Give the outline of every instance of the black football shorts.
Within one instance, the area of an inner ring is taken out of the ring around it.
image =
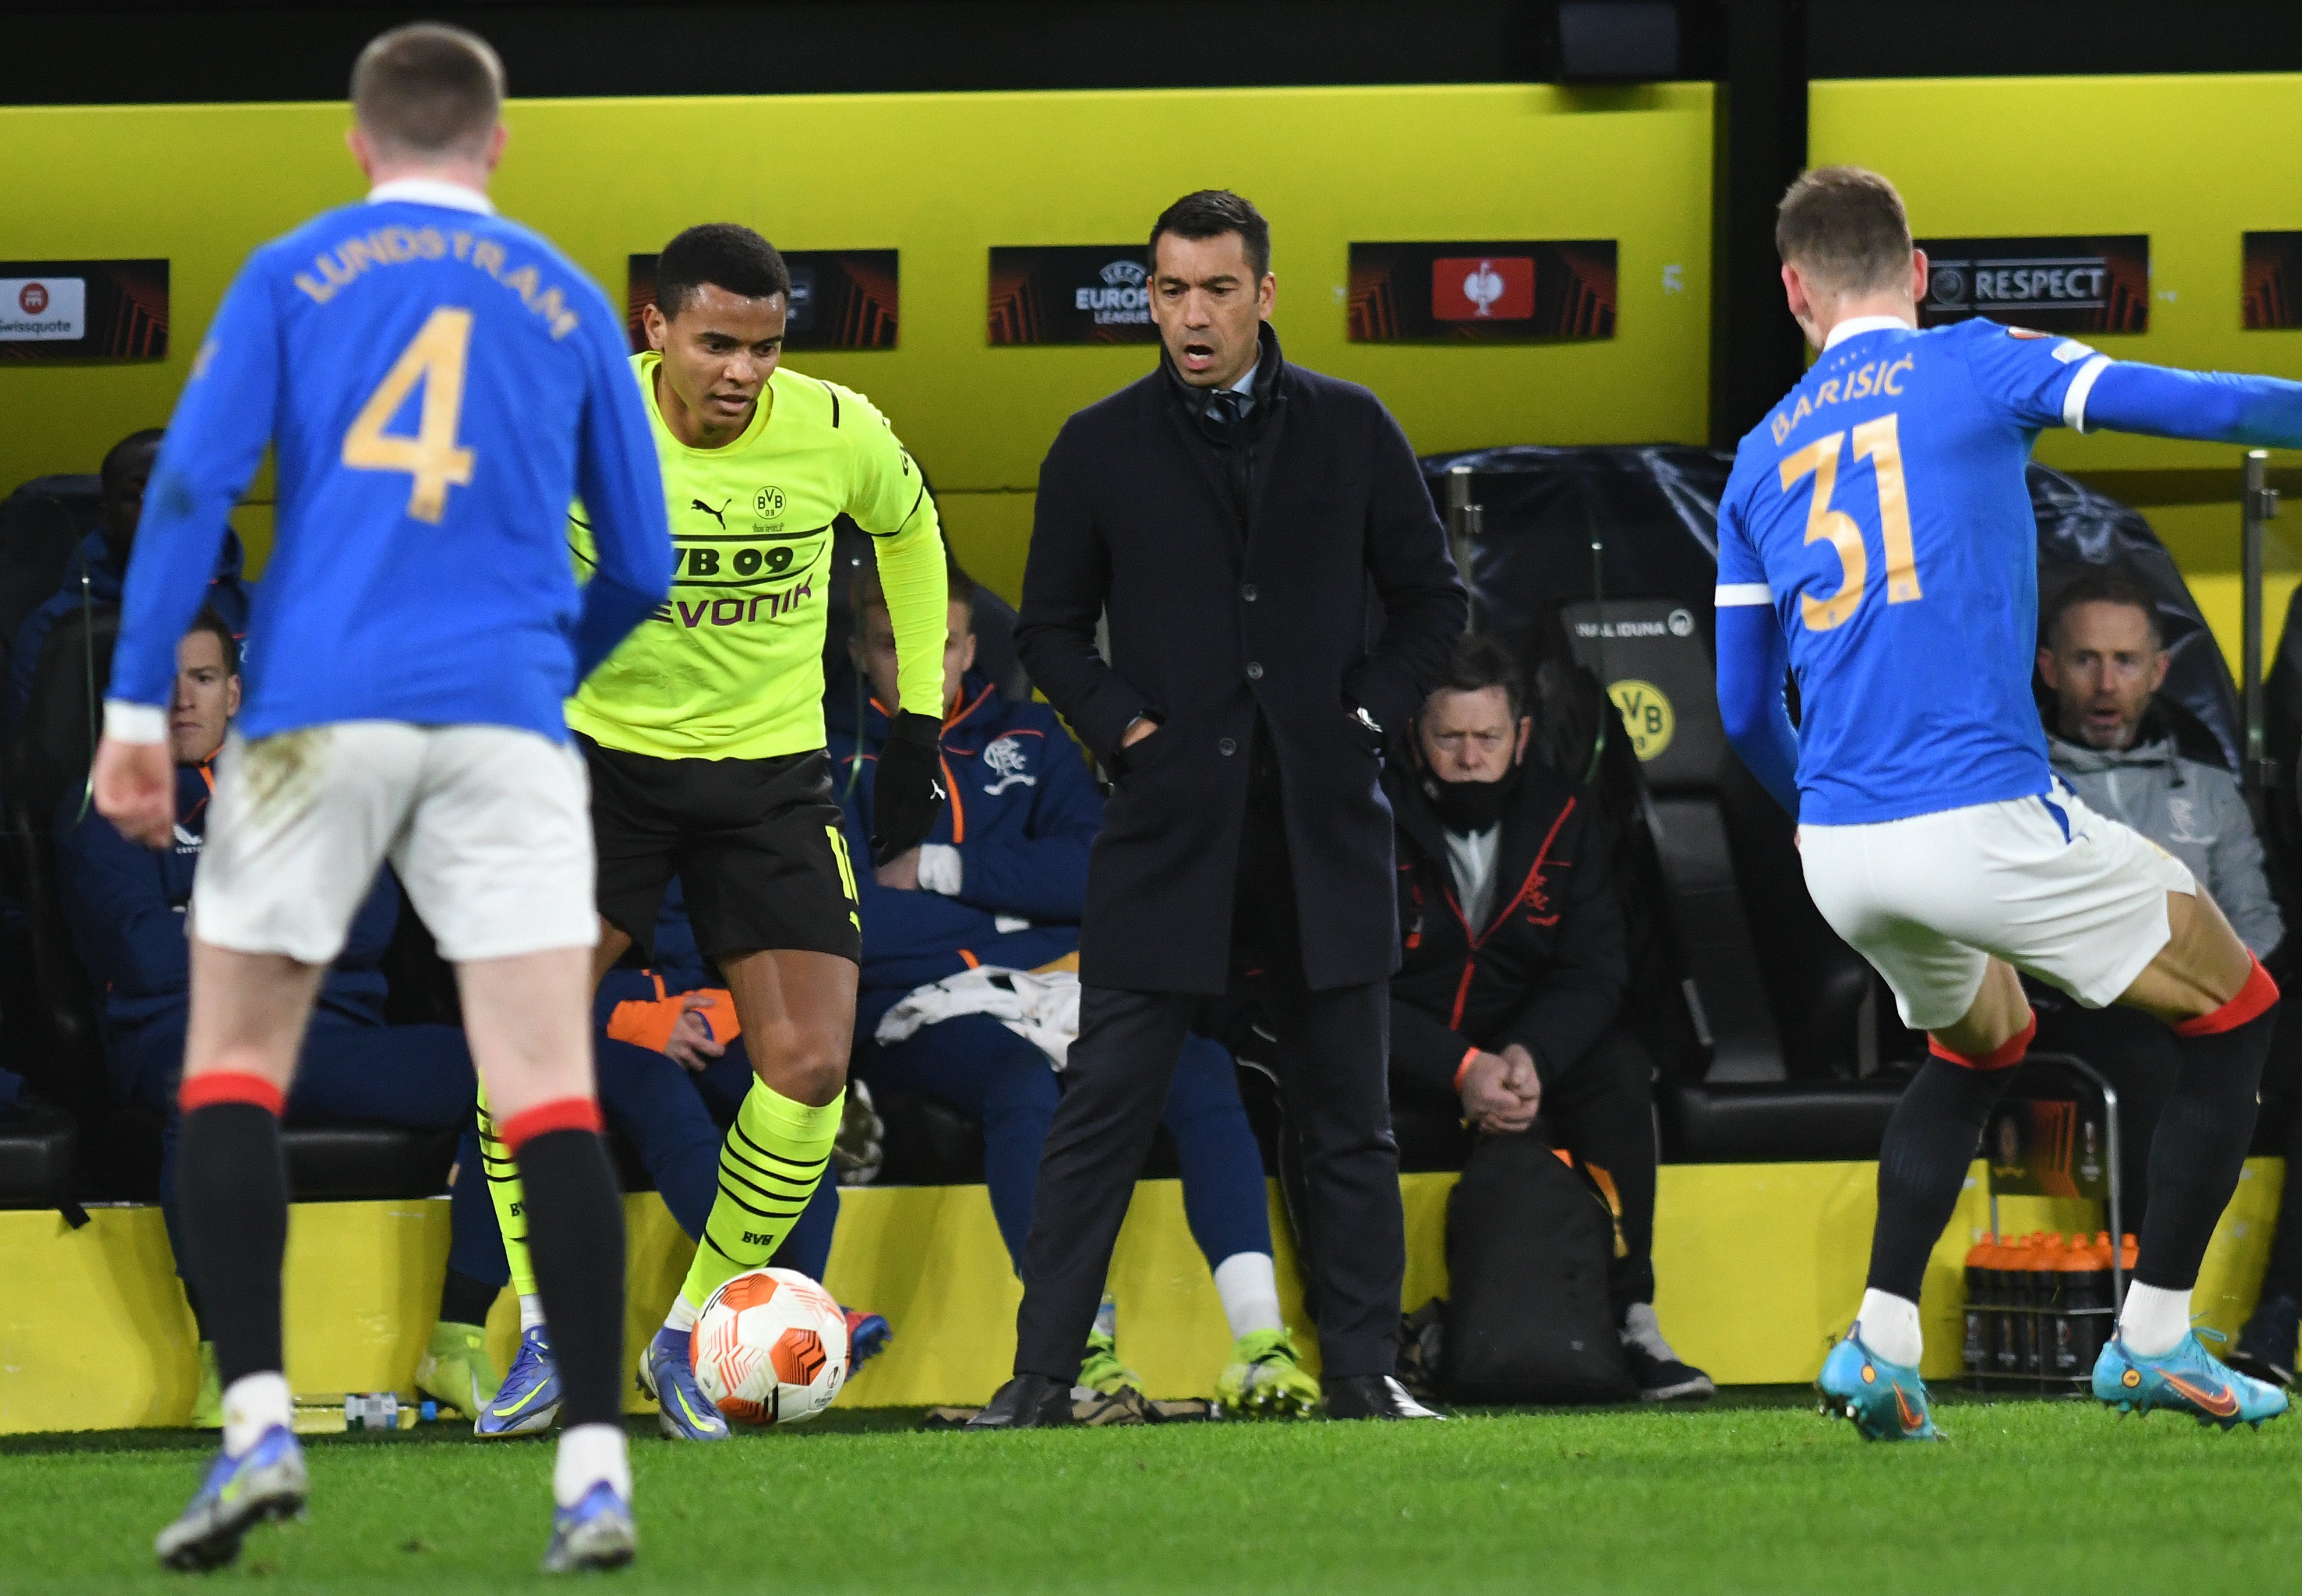
[[[589,772],[601,915],[630,937],[644,960],[653,959],[655,922],[669,880],[677,873],[701,952],[715,961],[759,950],[830,953],[861,963],[860,918],[853,869],[842,831],[842,811],[833,798],[828,754],[821,750],[762,759],[669,759],[607,748],[577,734]]]

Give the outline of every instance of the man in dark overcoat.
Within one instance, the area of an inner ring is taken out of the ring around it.
[[[1080,951],[1080,1029],[1041,1166],[1024,1266],[1014,1376],[977,1421],[986,1428],[1063,1423],[1116,1239],[1195,1010],[1239,975],[1256,976],[1277,1041],[1283,1110],[1304,1159],[1310,1204],[1301,1239],[1315,1292],[1325,1405],[1335,1416],[1427,1417],[1390,1376],[1404,1263],[1403,1222],[1386,1092],[1388,981],[1399,957],[1391,815],[1380,784],[1387,736],[1406,726],[1444,669],[1467,610],[1441,525],[1404,433],[1369,391],[1286,363],[1270,324],[1269,225],[1250,203],[1227,191],[1201,191],[1172,205],[1152,230],[1151,308],[1163,341],[1159,370],[1069,419],[1043,464],[1016,643],[1032,680],[1115,778],[1091,860]]]

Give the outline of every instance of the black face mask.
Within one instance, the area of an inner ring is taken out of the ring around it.
[[[1492,781],[1443,781],[1426,772],[1422,780],[1423,790],[1447,830],[1462,836],[1483,832],[1498,824],[1518,780],[1519,768],[1515,764],[1502,778]]]

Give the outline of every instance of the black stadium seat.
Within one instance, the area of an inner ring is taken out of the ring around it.
[[[101,483],[94,474],[39,476],[23,483],[0,502],[0,660],[4,659],[23,618],[57,591],[74,547],[100,524]]]
[[[0,1112],[0,1209],[61,1208],[71,1201],[73,1164],[77,1148],[77,1130],[71,1115],[64,1108],[29,1096]]]

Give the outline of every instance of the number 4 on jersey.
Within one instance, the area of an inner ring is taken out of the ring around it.
[[[1802,596],[1802,616],[1809,631],[1827,631],[1844,624],[1858,609],[1865,592],[1869,564],[1861,528],[1852,517],[1831,507],[1842,446],[1847,435],[1843,430],[1820,438],[1779,462],[1779,477],[1785,495],[1802,478],[1812,474],[1815,481],[1803,542],[1830,541],[1838,555],[1844,574],[1840,588],[1827,599]],[[1854,457],[1874,462],[1881,541],[1887,559],[1887,603],[1911,602],[1921,598],[1899,441],[1897,414],[1891,412],[1853,428]]]
[[[363,407],[342,441],[341,463],[355,469],[406,472],[413,478],[406,513],[415,519],[436,525],[443,516],[449,487],[470,484],[475,463],[474,451],[457,443],[473,316],[468,308],[437,307]],[[416,433],[412,437],[383,431],[417,382],[424,386]]]

